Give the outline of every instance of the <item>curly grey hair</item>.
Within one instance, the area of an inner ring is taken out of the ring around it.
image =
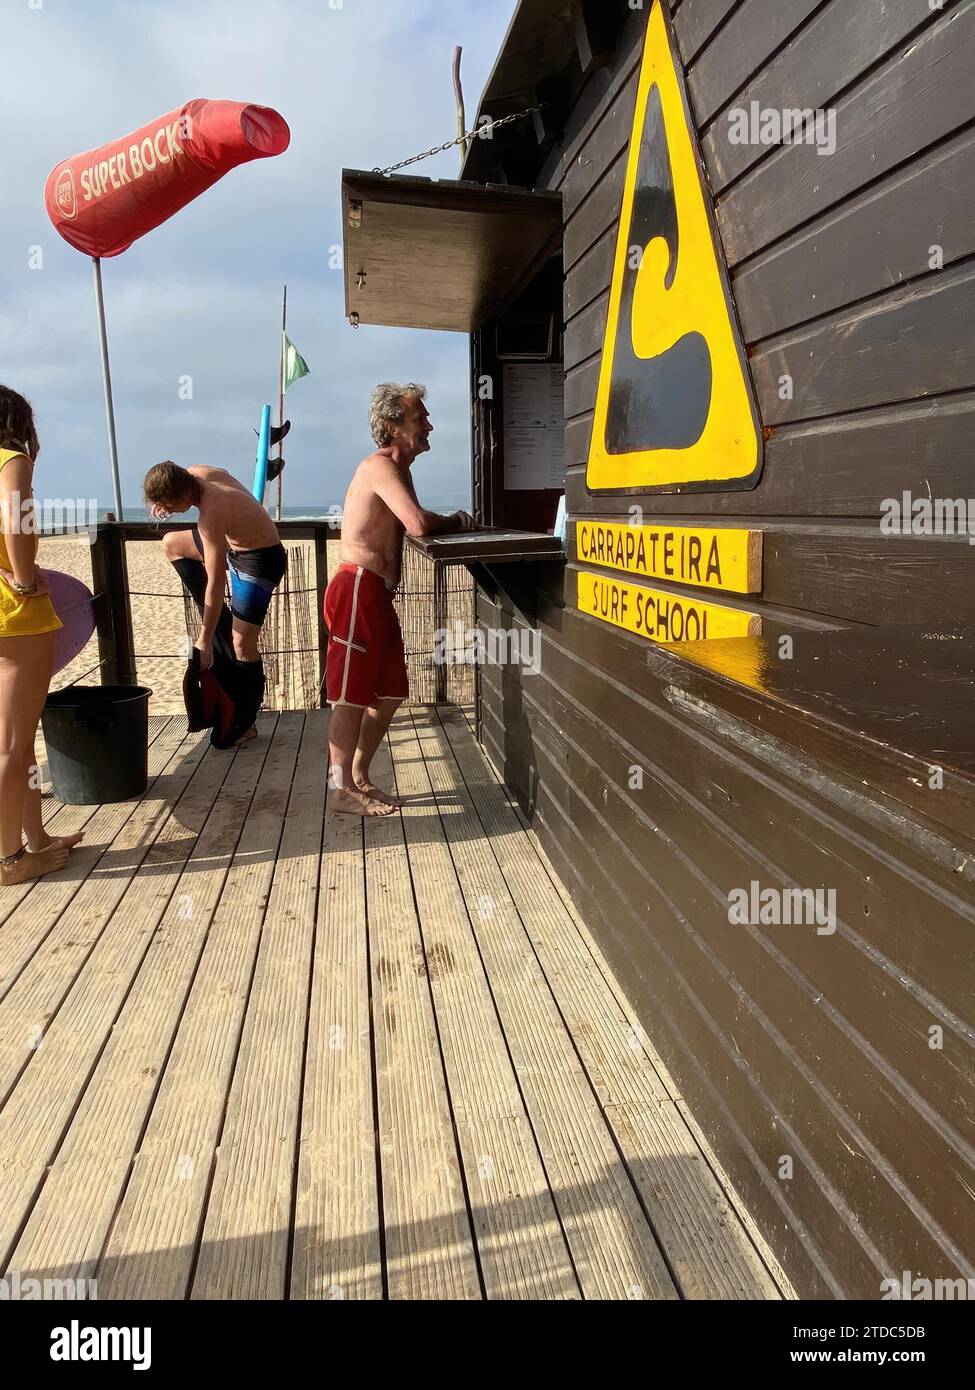
[[[391,436],[389,425],[403,421],[408,401],[425,399],[427,392],[426,386],[415,383],[398,384],[382,383],[376,387],[371,397],[370,410],[370,431],[377,446],[382,447],[389,443]]]

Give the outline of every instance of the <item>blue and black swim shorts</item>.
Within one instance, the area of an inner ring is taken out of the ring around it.
[[[261,626],[265,619],[273,594],[283,579],[287,569],[287,553],[283,545],[279,542],[274,545],[254,550],[227,551],[231,596],[231,611],[234,617],[255,626]],[[198,548],[203,555],[203,544],[195,526],[192,531]]]

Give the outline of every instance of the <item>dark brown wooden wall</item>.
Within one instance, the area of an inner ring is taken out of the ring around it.
[[[763,422],[769,434],[763,478],[753,491],[653,497],[647,512],[678,520],[718,516],[764,527],[769,557],[763,607],[855,622],[975,621],[975,550],[964,537],[882,537],[879,528],[882,500],[908,491],[915,497],[967,498],[975,494],[975,331],[975,7],[967,0],[932,13],[925,0],[737,0],[682,0],[673,17]],[[541,175],[540,185],[562,188],[565,198],[565,338],[569,508],[577,517],[620,513],[632,499],[587,494],[585,473],[632,111],[646,17],[639,13],[626,27],[617,66],[593,79],[580,100],[569,137]],[[836,106],[838,150],[827,159],[805,144],[775,149],[729,144],[727,110],[754,100],[762,106]],[[778,379],[787,372],[794,379],[794,400],[779,400]],[[927,269],[933,245],[943,247],[944,270]]]
[[[840,785],[801,749],[771,738],[746,740],[732,720],[724,731],[701,727],[673,702],[674,685],[650,673],[645,653],[622,633],[586,618],[537,589],[537,575],[527,572],[520,600],[511,579],[495,600],[481,592],[478,617],[487,628],[541,627],[541,673],[489,667],[481,672],[481,738],[610,961],[691,1109],[802,1298],[880,1297],[880,1280],[908,1268],[923,1277],[965,1277],[972,1244],[972,1168],[965,1142],[971,1131],[971,938],[975,915],[973,886],[902,816],[877,817],[875,804]],[[819,936],[809,927],[740,927],[728,922],[727,893],[752,882],[779,887],[827,885],[837,891],[837,934]],[[928,1047],[930,1026],[944,1027],[943,1050]],[[792,1178],[779,1179],[782,1157],[793,1159]]]
[[[972,1273],[971,1089],[968,985],[975,896],[907,817],[884,822],[869,788],[847,795],[802,753],[696,725],[672,700],[680,677],[659,678],[647,642],[577,613],[575,551],[566,566],[499,567],[479,591],[479,620],[488,627],[537,626],[542,634],[542,673],[487,668],[480,674],[479,727],[486,750],[513,790],[753,1214],[803,1297],[880,1297],[880,1279],[907,1269],[930,1278]],[[763,478],[753,491],[647,497],[645,514],[689,523],[759,525],[765,532],[764,594],[756,601],[772,634],[860,624],[975,622],[975,548],[964,538],[883,538],[878,521],[885,496],[974,496],[975,374],[975,2],[962,0],[935,13],[921,0],[668,0],[767,438]],[[565,195],[564,312],[569,520],[623,513],[633,498],[589,497],[585,469],[646,11],[627,18],[614,61],[588,74],[562,140],[536,181]],[[765,886],[835,886],[842,925],[836,935],[729,927],[726,893],[757,878]],[[808,147],[732,148],[722,136],[727,108],[757,99],[765,106],[837,106],[837,153],[826,159]],[[795,378],[795,400],[779,401],[775,381],[785,371]],[[944,270],[927,269],[931,245],[944,246]],[[944,1026],[944,1050],[928,1047],[928,1028]],[[793,1179],[779,1178],[781,1156],[794,1158]],[[631,787],[633,766],[644,769],[643,788]]]

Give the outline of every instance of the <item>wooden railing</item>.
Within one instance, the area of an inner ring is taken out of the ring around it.
[[[192,523],[127,523],[103,522],[98,525],[92,548],[92,575],[101,680],[103,684],[134,684],[136,680],[136,652],[132,618],[131,597],[126,558],[126,543],[160,541],[166,533],[176,530],[189,530]],[[325,521],[276,522],[282,541],[309,541],[313,542],[316,601],[315,612],[321,617],[328,578],[327,565],[327,541],[340,539],[340,528]],[[324,704],[324,677],[328,635],[323,622],[319,620],[317,645],[319,684]]]
[[[99,667],[103,684],[135,685],[137,660],[150,654],[136,650],[126,552],[126,542],[154,542],[173,530],[189,530],[191,523],[118,523],[111,521],[99,523],[92,544],[91,557]],[[328,634],[322,618],[325,591],[328,581],[328,542],[341,539],[340,527],[327,521],[282,521],[276,523],[283,542],[310,541],[313,547],[318,685],[321,703],[325,704],[324,681]],[[425,604],[429,619],[422,623],[403,622],[409,660],[411,639],[417,644],[412,654],[419,660],[426,627],[432,633],[447,626],[457,593],[449,590],[446,565],[430,563],[429,588],[421,585],[407,563],[404,567],[405,601],[409,605],[412,596],[411,583],[417,585],[416,602]],[[431,676],[427,660],[422,701],[449,702],[453,684],[456,699],[460,688],[460,674],[452,677],[445,664],[435,665]],[[460,699],[471,698],[465,690]]]

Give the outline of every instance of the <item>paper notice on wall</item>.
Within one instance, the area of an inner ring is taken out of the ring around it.
[[[565,460],[563,389],[563,368],[561,363],[507,363],[504,368],[504,437],[505,489],[510,491],[564,487]]]

